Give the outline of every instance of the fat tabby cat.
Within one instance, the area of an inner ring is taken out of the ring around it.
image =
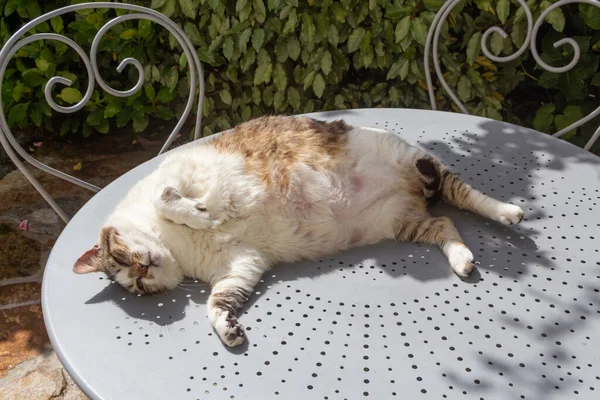
[[[461,277],[468,277],[474,266],[473,255],[448,217],[432,217],[428,212],[428,205],[440,199],[453,206],[471,211],[508,225],[520,222],[524,214],[521,208],[491,198],[464,183],[438,159],[407,143],[397,135],[381,129],[351,126],[342,121],[324,122],[302,117],[263,117],[240,124],[232,130],[207,142],[174,152],[151,174],[137,183],[120,203],[101,229],[97,244],[81,256],[73,266],[76,273],[104,272],[132,293],[151,294],[175,288],[186,278],[199,279],[211,285],[212,290],[207,304],[209,320],[226,346],[237,346],[245,340],[245,332],[235,314],[248,298],[264,272],[276,264],[320,257],[356,246],[362,246],[388,239],[437,245],[441,248],[454,272]]]

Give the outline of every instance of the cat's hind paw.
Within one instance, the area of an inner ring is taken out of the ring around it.
[[[524,211],[518,206],[506,203],[502,203],[498,208],[498,212],[495,219],[503,224],[508,225],[512,225],[517,224],[523,220],[524,216]]]

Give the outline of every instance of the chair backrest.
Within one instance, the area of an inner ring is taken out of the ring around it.
[[[573,3],[586,3],[600,8],[600,2],[596,0],[562,0],[554,3],[544,10],[534,24],[531,11],[524,0],[516,0],[523,9],[527,22],[527,33],[523,45],[511,56],[499,57],[495,56],[488,51],[487,41],[491,34],[495,32],[505,38],[509,37],[507,33],[499,27],[492,27],[486,30],[482,36],[481,43],[481,49],[485,56],[491,60],[498,63],[512,61],[521,56],[529,46],[532,55],[538,65],[545,70],[554,73],[563,73],[572,69],[580,59],[580,48],[576,41],[570,38],[564,38],[554,43],[555,48],[568,44],[573,50],[573,58],[568,65],[560,67],[554,67],[547,64],[540,58],[536,45],[536,38],[539,29],[547,15],[557,8]],[[438,51],[439,38],[442,26],[452,10],[461,0],[447,0],[440,9],[436,15],[428,32],[424,54],[424,67],[431,108],[436,111],[436,105],[429,64],[432,50],[434,68],[438,79],[441,85],[452,100],[463,113],[468,114],[467,110],[446,82],[440,67]],[[554,137],[559,137],[591,120],[600,114],[600,106],[590,114],[553,134]],[[583,148],[588,151],[600,136],[600,126]]]
[[[40,16],[29,22],[10,37],[0,52],[0,93],[8,63],[18,50],[32,42],[42,40],[55,40],[66,44],[78,53],[86,68],[88,77],[87,89],[81,101],[69,107],[60,106],[52,99],[52,89],[55,84],[70,86],[73,82],[63,77],[56,76],[48,80],[44,90],[45,98],[51,108],[60,113],[73,113],[83,108],[91,98],[94,90],[95,82],[108,93],[116,97],[128,97],[138,92],[144,84],[144,69],[140,62],[133,58],[125,58],[116,69],[121,73],[129,64],[138,70],[138,80],[132,89],[122,91],[111,88],[102,78],[98,70],[97,57],[98,46],[103,35],[116,24],[131,20],[148,20],[162,26],[174,36],[186,55],[190,71],[190,89],[186,106],[182,115],[158,154],[167,150],[170,146],[191,112],[196,96],[199,95],[194,135],[194,139],[199,139],[204,95],[204,80],[202,67],[194,46],[181,28],[170,19],[157,11],[137,5],[103,2],[78,4],[64,7]],[[100,28],[94,38],[90,50],[90,58],[76,42],[62,35],[51,33],[40,33],[24,36],[35,26],[54,17],[84,9],[117,9],[130,11],[130,13],[115,17]],[[0,101],[0,143],[16,166],[27,178],[49,204],[66,223],[69,217],[28,170],[19,158],[17,154],[30,164],[50,174],[90,190],[98,192],[100,188],[43,164],[29,155],[15,139],[8,125],[2,103]]]

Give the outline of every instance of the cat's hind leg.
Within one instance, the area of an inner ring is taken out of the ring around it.
[[[524,213],[522,209],[515,205],[499,201],[473,188],[462,180],[439,161],[433,157],[425,156],[416,160],[416,167],[418,171],[422,176],[424,180],[424,195],[430,200],[436,200],[439,196],[443,198],[445,202],[458,208],[469,210],[491,219],[498,221],[506,225],[518,224],[524,218]]]
[[[427,214],[423,214],[422,216],[410,219],[404,218],[396,223],[394,227],[395,240],[419,243],[434,244],[439,246],[447,257],[450,264],[455,273],[462,277],[466,277],[470,274],[474,267],[474,260],[473,255],[464,243],[454,224],[450,218],[446,217],[432,217]]]

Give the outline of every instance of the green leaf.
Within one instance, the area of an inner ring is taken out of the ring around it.
[[[266,17],[266,9],[263,0],[253,0],[254,17],[255,17],[258,22],[262,24],[265,21]]]
[[[314,40],[316,32],[316,28],[314,24],[313,20],[311,16],[308,12],[304,12],[302,16],[302,26],[301,33],[300,37],[302,42],[310,45],[314,45]]]
[[[316,72],[315,71],[311,71],[304,77],[303,82],[303,89],[306,90],[312,85],[315,77]]]
[[[312,87],[315,94],[319,99],[322,97],[325,87],[325,82],[323,77],[320,73],[316,75],[312,84]]]
[[[149,120],[148,116],[144,116],[144,118],[140,120],[135,120],[134,118],[133,124],[133,128],[134,132],[138,133],[144,131],[148,125],[149,124]]]
[[[288,101],[290,105],[295,109],[293,110],[298,110],[300,109],[301,101],[301,97],[299,92],[296,88],[292,87],[289,87],[287,91]]]
[[[518,47],[522,46],[526,37],[527,22],[525,21],[519,21],[521,22],[513,24],[513,29],[510,35],[513,43]]]
[[[407,73],[408,71],[408,60],[401,58],[401,59],[392,64],[387,74],[386,78],[387,80],[391,80],[399,76],[400,76],[400,71],[406,63],[407,67]]]
[[[34,88],[40,85],[44,82],[44,78],[40,70],[36,68],[32,68],[27,70],[23,72],[22,77],[23,81],[28,88]]]
[[[153,9],[157,9],[163,6],[164,5],[166,0],[152,0],[151,3],[151,8]]]
[[[334,25],[330,25],[328,31],[327,37],[330,44],[336,48],[339,43],[339,33],[338,28]]]
[[[574,105],[570,105],[565,108],[563,114],[555,116],[555,125],[558,131],[559,131],[565,128],[583,118],[583,114],[580,107]],[[574,135],[575,135],[577,128],[564,134],[564,135],[560,137],[566,140]]]
[[[40,71],[45,72],[50,68],[51,64],[51,63],[46,60],[40,58],[35,61],[37,67]]]
[[[128,108],[124,108],[117,114],[116,121],[116,126],[119,128],[124,127],[130,120],[131,119],[130,115],[130,111]]]
[[[425,45],[427,34],[427,28],[421,17],[412,20],[411,25],[411,32],[414,39],[421,45]]]
[[[191,40],[193,44],[198,46],[202,44],[202,41],[200,33],[196,25],[189,21],[184,24],[184,31],[189,38]]]
[[[502,24],[506,23],[507,20],[509,15],[510,9],[510,5],[509,0],[498,0],[497,6],[496,7],[496,11],[499,19]]]
[[[249,120],[250,119],[252,115],[251,112],[251,108],[248,106],[244,106],[242,109],[242,120],[245,121]]]
[[[39,106],[39,103],[35,103],[31,108],[29,112],[29,116],[31,120],[36,126],[41,127],[42,125],[42,121],[43,117],[41,109]]]
[[[491,50],[494,55],[498,56],[501,52],[504,46],[504,40],[501,35],[496,32],[495,32],[491,34],[490,46]]]
[[[299,56],[301,51],[300,44],[298,40],[295,36],[291,36],[288,40],[288,48],[289,56],[292,60],[296,61],[297,60]]]
[[[61,92],[61,96],[62,100],[69,104],[73,104],[77,103],[82,100],[82,95],[80,91],[78,89],[70,87],[65,87],[67,88],[63,88]]]
[[[61,136],[64,136],[68,133],[70,128],[70,124],[71,120],[69,119],[65,119],[61,124],[60,128],[59,133]]]
[[[223,55],[230,61],[232,60],[234,51],[234,41],[232,37],[230,36],[224,41],[223,46]]]
[[[142,19],[143,20],[139,20],[138,25],[138,31],[141,38],[147,38],[151,36],[152,32],[152,25],[151,21]]]
[[[17,104],[10,109],[8,116],[8,122],[9,126],[13,126],[17,123],[21,123],[25,121],[27,117],[27,113],[29,106],[29,102],[25,103],[21,103]]]
[[[489,11],[491,7],[490,2],[490,0],[474,0],[474,1],[478,8],[482,11],[488,12]]]
[[[463,102],[467,102],[471,97],[471,92],[472,86],[471,82],[467,76],[463,75],[462,75],[459,80],[457,87],[457,92],[459,99]]]
[[[277,65],[276,63],[273,73],[273,81],[275,85],[279,91],[284,92],[286,88],[288,80],[285,70],[282,65],[278,63]]]
[[[178,81],[179,81],[179,76],[177,67],[172,67],[165,78],[166,84],[170,91],[172,92],[176,89]]]
[[[236,8],[236,12],[238,12],[238,13],[244,9],[248,2],[248,0],[237,0],[235,10]]]
[[[159,68],[155,65],[153,65],[152,68],[152,81],[157,82],[161,81],[160,80],[160,72]]]
[[[156,107],[152,113],[153,116],[160,119],[165,120],[170,120],[174,118],[174,114],[172,110],[168,107],[160,105]]]
[[[270,80],[271,75],[272,71],[272,64],[270,63],[262,63],[264,64],[259,64],[258,67],[255,72],[254,79],[254,85],[258,85],[262,83],[268,83]]]
[[[268,0],[268,7],[270,11],[276,10],[279,9],[280,3],[281,5],[281,0]]]
[[[265,35],[265,31],[261,28],[257,28],[252,34],[252,45],[256,52],[258,52],[261,48],[264,41]]]
[[[60,16],[56,16],[51,19],[50,22],[54,32],[56,33],[60,33],[63,31],[64,27],[63,21],[61,17]]]
[[[110,118],[116,115],[120,112],[121,108],[122,107],[120,102],[116,101],[112,101],[107,104],[107,105],[104,111],[104,118]]]
[[[469,65],[473,65],[475,58],[479,56],[481,51],[481,40],[482,34],[481,32],[477,32],[469,39],[466,52],[467,56],[467,61]]]
[[[535,130],[542,132],[549,133],[549,129],[551,126],[554,118],[553,114],[555,110],[554,104],[545,104],[539,108],[536,112],[536,114],[533,122],[533,126]]]
[[[15,102],[19,102],[23,93],[25,87],[23,83],[20,81],[18,81],[12,91],[12,97]]]
[[[104,118],[104,110],[98,108],[94,110],[89,114],[88,115],[86,120],[89,125],[94,126],[98,125]]]
[[[577,6],[579,7],[580,15],[583,19],[584,23],[590,28],[594,30],[600,30],[600,8],[596,6],[588,4],[583,4],[581,3]]]
[[[361,43],[366,33],[364,28],[360,27],[353,30],[353,31],[348,38],[347,47],[348,45],[348,53],[352,53],[359,49]]]
[[[252,89],[252,100],[255,105],[259,105],[261,101],[261,93],[260,89],[255,86]]]
[[[161,87],[156,97],[156,101],[157,101],[164,104],[168,103],[174,99],[175,95],[168,88],[163,86],[164,87]]]
[[[54,62],[55,61],[55,57],[53,52],[47,48],[45,47],[41,50],[40,54],[40,58],[50,62]]]
[[[199,4],[199,3],[196,2],[192,0],[179,0],[179,3],[181,7],[181,9],[184,15],[190,19],[195,19],[198,15],[197,9]]]
[[[232,101],[232,97],[229,91],[225,89],[222,89],[219,93],[220,99],[227,105],[231,105]]]
[[[297,16],[295,8],[290,14],[284,26],[283,33],[285,35],[289,34],[294,32],[298,21]]]
[[[408,33],[411,26],[411,23],[410,16],[406,16],[396,25],[395,34],[395,42],[398,43],[403,39],[405,38]]]
[[[240,34],[238,42],[238,48],[240,52],[244,52],[247,48],[247,44],[251,36],[252,32],[251,28],[247,28]]]
[[[136,34],[137,33],[137,29],[132,28],[124,30],[120,34],[120,38],[122,39],[129,40],[133,38]]]
[[[248,71],[249,68],[255,63],[256,57],[256,53],[252,51],[248,51],[242,56],[241,63],[241,71],[244,72]]]
[[[38,105],[40,109],[43,114],[49,117],[52,117],[52,110],[45,100],[44,100],[40,102],[39,101]]]
[[[109,132],[110,126],[109,122],[107,119],[103,119],[99,124],[95,126],[95,129],[99,132],[103,134],[107,134]]]
[[[562,32],[564,28],[565,24],[565,17],[561,8],[556,8],[546,16],[545,21],[550,23],[557,32]],[[540,5],[540,10],[543,11],[547,9],[551,4],[548,0],[544,0]]]
[[[587,83],[584,77],[585,71],[583,68],[576,68],[559,75],[556,86],[565,96],[568,101],[583,100],[587,94],[586,87]]]
[[[17,0],[8,0],[4,8],[4,16],[8,17],[9,16],[14,13],[19,5],[19,1]]]
[[[325,75],[327,75],[331,72],[332,68],[332,56],[330,52],[331,51],[325,51],[325,52],[322,57],[321,60],[320,64],[321,70]]]

